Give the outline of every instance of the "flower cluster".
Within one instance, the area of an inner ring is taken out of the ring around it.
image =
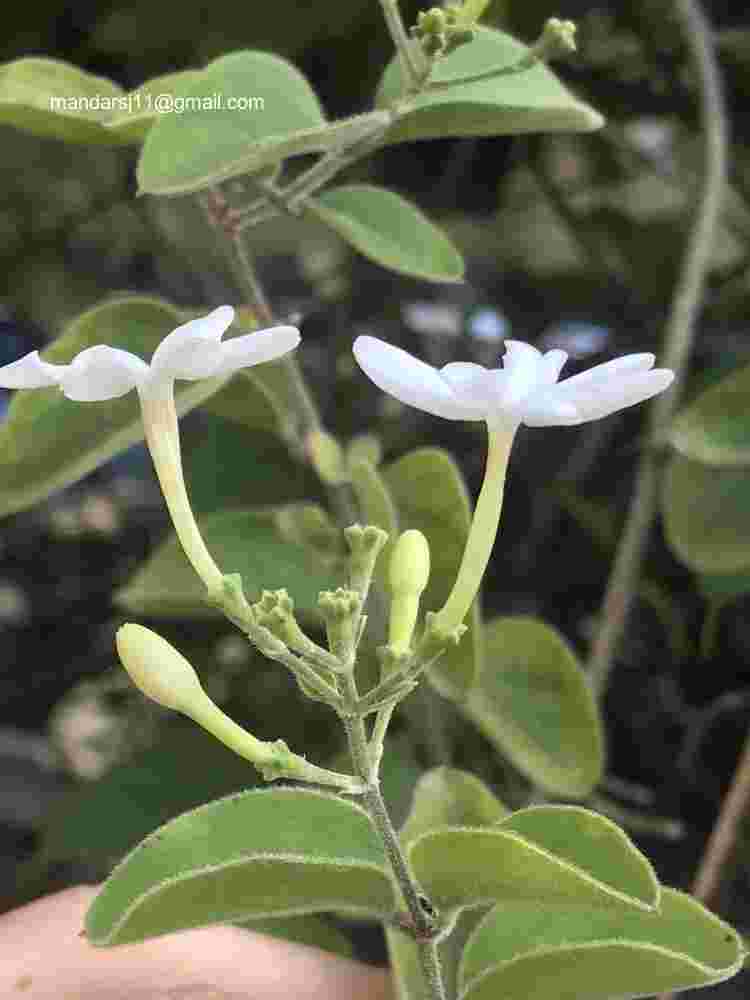
[[[674,376],[670,370],[654,368],[653,354],[629,354],[562,381],[558,379],[568,355],[559,349],[542,353],[529,344],[506,340],[502,368],[488,369],[477,364],[453,363],[436,370],[398,348],[370,336],[360,336],[352,348],[359,364],[376,385],[402,402],[447,419],[485,421],[490,432],[487,471],[456,583],[444,607],[433,617],[438,626],[447,631],[461,624],[478,589],[494,542],[500,512],[507,460],[515,432],[522,423],[531,426],[572,425],[600,418],[654,396],[668,387]],[[190,321],[171,332],[157,347],[149,363],[126,351],[104,345],[84,349],[66,365],[46,363],[35,351],[0,369],[0,387],[33,388],[56,386],[71,400],[96,401],[117,398],[135,388],[141,401],[145,436],[175,528],[186,553],[211,594],[222,586],[223,575],[206,549],[187,497],[181,465],[179,438],[173,388],[175,380],[227,376],[240,369],[284,356],[298,345],[301,337],[295,327],[281,326],[244,335],[223,343],[221,338],[233,321],[234,309],[224,305],[204,317]]]

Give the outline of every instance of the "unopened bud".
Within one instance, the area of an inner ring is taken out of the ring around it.
[[[422,532],[412,529],[403,533],[395,544],[389,566],[388,584],[392,596],[390,616],[389,637],[390,644],[394,651],[399,652],[405,651],[409,647],[418,615],[421,595],[428,583],[430,572],[430,555],[428,542]]]
[[[201,702],[207,698],[193,667],[173,646],[155,632],[138,624],[129,623],[122,626],[116,633],[116,646],[123,665],[138,688],[148,697],[167,708],[188,713],[197,702]]]
[[[545,62],[564,57],[576,51],[576,26],[574,22],[550,17],[545,23],[541,36],[531,47],[526,55],[519,63],[520,68],[529,68],[537,62]]]

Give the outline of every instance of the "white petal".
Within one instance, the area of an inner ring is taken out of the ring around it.
[[[559,391],[565,383],[553,387],[549,393],[550,399],[557,403],[568,403],[574,406],[579,416],[577,424],[601,418],[650,398],[666,389],[674,379],[674,373],[668,369],[654,369],[625,376],[621,375],[606,386],[589,387],[587,392],[582,391],[574,397],[561,395]]]
[[[142,360],[129,352],[104,345],[97,345],[80,352],[65,370],[60,380],[60,384],[65,396],[76,401],[99,401],[121,397],[142,383],[148,375],[148,365]]]
[[[299,332],[294,326],[278,326],[241,336],[220,344],[220,363],[213,375],[224,375],[237,370],[276,359],[288,353],[297,347],[301,339]]]
[[[67,366],[55,365],[44,362],[39,356],[38,351],[33,351],[16,361],[0,368],[0,386],[6,388],[20,388],[31,389],[51,386],[59,384],[60,378]]]
[[[497,396],[497,406],[511,414],[525,397],[539,385],[545,374],[541,352],[531,345],[518,341],[505,341],[506,351],[503,360],[502,378],[495,378],[495,388]]]
[[[436,369],[420,361],[401,349],[369,336],[360,336],[354,341],[353,350],[356,360],[365,372],[378,387],[406,404],[447,419],[475,419],[456,398],[447,383]]]
[[[534,394],[522,404],[521,413],[521,419],[524,424],[531,427],[554,426],[570,426],[582,422],[579,412],[573,404],[563,400],[552,398],[545,393]]]
[[[574,399],[584,394],[590,389],[600,389],[619,382],[621,378],[640,372],[645,372],[652,368],[655,361],[655,355],[648,353],[626,355],[596,366],[581,373],[564,380],[558,384],[558,390],[567,398]]]
[[[539,363],[539,380],[540,384],[551,385],[556,383],[563,367],[567,360],[568,356],[566,351],[559,349],[553,349],[545,353]]]
[[[439,373],[449,386],[458,402],[465,408],[467,412],[475,415],[475,419],[485,419],[491,411],[494,404],[494,394],[492,380],[493,372],[478,364],[457,362],[449,364],[440,369]]]
[[[151,377],[155,380],[182,378],[187,379],[199,379],[213,375],[221,362],[220,339],[234,319],[234,309],[230,306],[221,306],[205,316],[185,323],[167,335],[157,347],[151,359]]]

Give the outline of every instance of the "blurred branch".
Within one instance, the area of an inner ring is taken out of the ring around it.
[[[676,386],[655,399],[650,407],[647,440],[638,465],[634,495],[603,603],[600,626],[594,642],[590,663],[590,675],[593,686],[600,695],[604,693],[632,603],[657,501],[662,453],[657,442],[672,420],[679,398],[679,388],[684,379],[695,332],[695,325],[727,177],[727,121],[720,74],[713,48],[711,28],[696,0],[675,0],[675,6],[700,88],[700,117],[705,136],[705,173],[702,193],[685,255],[682,271],[674,294],[665,332],[663,365],[676,372]]]

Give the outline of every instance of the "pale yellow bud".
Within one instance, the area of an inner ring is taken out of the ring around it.
[[[410,645],[419,610],[420,597],[428,583],[430,571],[430,554],[427,540],[421,532],[411,529],[401,534],[394,547],[389,565],[388,584],[392,596],[389,627],[389,642],[393,650],[398,653],[405,652]]]
[[[138,624],[129,623],[122,626],[116,633],[116,646],[123,665],[138,688],[151,699],[165,707],[188,714],[207,698],[193,667],[173,646],[155,632]]]

